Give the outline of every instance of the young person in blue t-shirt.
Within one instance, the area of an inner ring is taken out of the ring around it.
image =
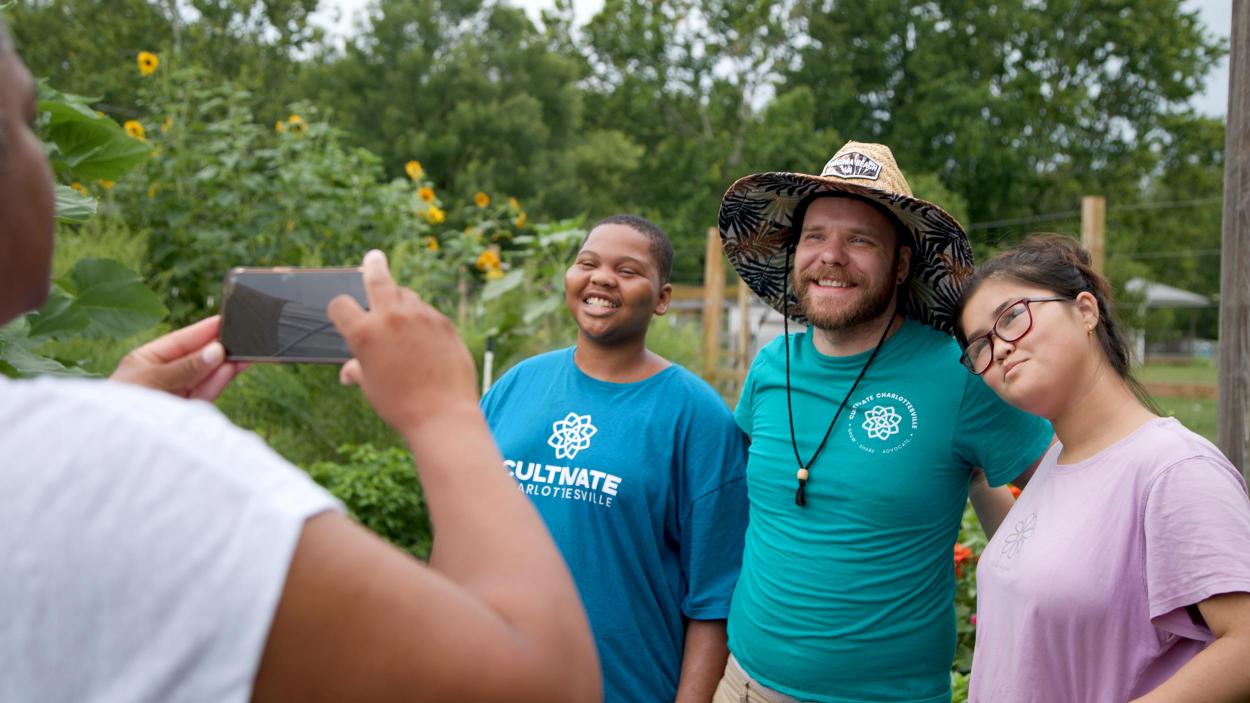
[[[717,393],[699,378],[646,348],[646,334],[652,317],[666,312],[671,296],[672,247],[666,235],[646,218],[619,214],[601,221],[591,230],[565,276],[566,304],[579,329],[576,346],[529,358],[504,375],[481,402],[510,474],[536,505],[568,563],[586,609],[599,652],[607,703],[710,702],[728,656],[725,623],[741,560],[746,517],[745,438]]]

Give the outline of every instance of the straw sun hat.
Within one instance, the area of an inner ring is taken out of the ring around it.
[[[955,307],[964,284],[972,272],[972,250],[962,227],[951,215],[932,203],[916,198],[887,146],[852,141],[843,146],[823,168],[820,176],[779,171],[752,175],[738,180],[727,190],[720,208],[718,222],[724,250],[730,262],[747,285],[768,304],[797,322],[807,323],[792,286],[787,284],[790,273],[786,264],[798,235],[792,228],[795,209],[820,193],[843,193],[865,199],[888,210],[909,233],[914,247],[911,276],[899,289],[900,307],[911,317],[948,334],[953,333]]]

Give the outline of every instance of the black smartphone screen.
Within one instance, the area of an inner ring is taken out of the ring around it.
[[[367,307],[361,270],[357,269],[243,269],[232,269],[226,278],[222,302],[222,321],[220,337],[228,358],[238,360],[335,363],[348,360],[351,355],[344,341],[326,315],[327,304],[338,295],[348,294]]]

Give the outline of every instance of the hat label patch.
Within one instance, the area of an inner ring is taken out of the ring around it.
[[[866,155],[859,152],[849,152],[836,155],[825,165],[821,176],[833,176],[850,179],[878,180],[882,167],[880,163]]]

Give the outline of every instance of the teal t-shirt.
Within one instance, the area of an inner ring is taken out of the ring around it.
[[[952,554],[967,497],[970,466],[982,466],[994,486],[1012,480],[1044,454],[1053,434],[1049,423],[1008,406],[957,362],[960,351],[954,339],[910,319],[885,343],[852,396],[810,472],[806,507],[795,506],[796,464],[788,423],[784,339],[778,338],[759,353],[746,380],[736,412],[737,421],[751,439],[747,473],[750,510],[741,575],[734,592],[728,626],[731,651],[749,674],[767,686],[802,700],[825,703],[876,702],[936,703],[950,701],[950,667],[955,654],[954,569]],[[809,331],[790,336],[791,379],[794,426],[801,457],[808,462],[838,407],[871,353],[832,358],[815,350]]]

